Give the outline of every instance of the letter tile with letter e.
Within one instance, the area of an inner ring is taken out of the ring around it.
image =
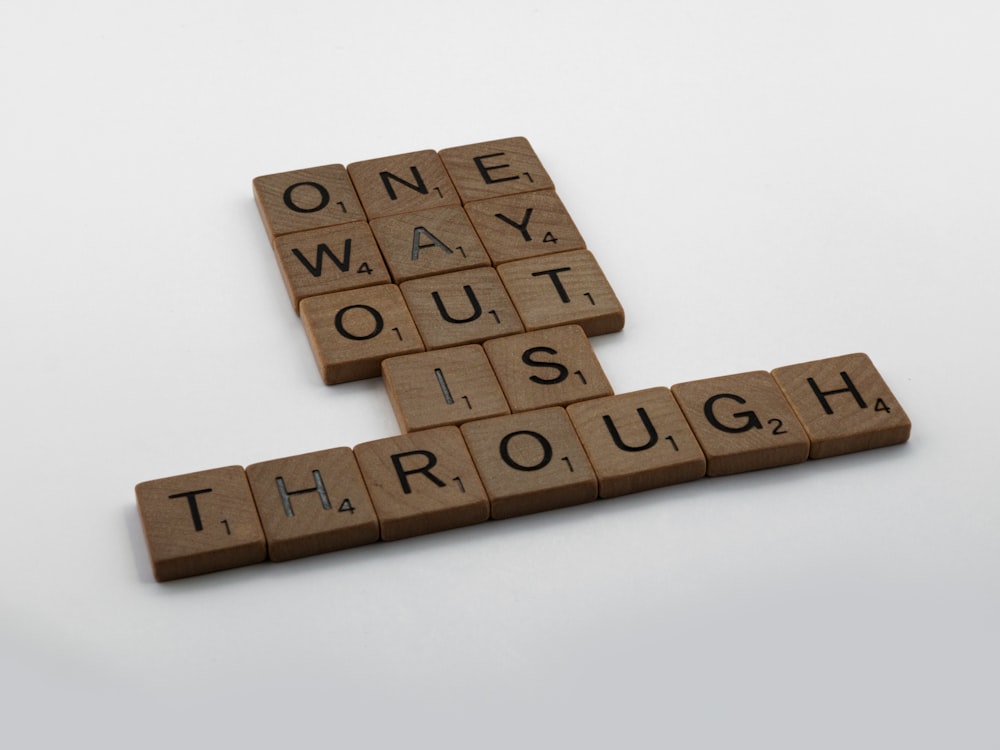
[[[268,545],[268,556],[273,561],[282,561],[374,543],[380,539],[378,520],[353,453],[349,448],[342,447],[261,462],[248,466],[246,470]]]
[[[300,311],[303,324],[324,382],[328,385],[379,376],[382,359],[421,351],[425,349],[397,285],[386,284],[379,286],[352,290],[307,298],[301,302]]]
[[[354,451],[379,518],[382,540],[391,541],[483,522],[489,519],[489,501],[466,445],[457,427],[448,426],[364,443],[355,446]]]
[[[706,459],[699,444],[670,391],[663,386],[577,403],[567,407],[568,414],[581,439],[597,475],[602,498],[609,498],[701,478],[706,474]]]
[[[155,578],[160,582],[263,562],[267,556],[266,540],[246,475],[242,467],[230,466],[144,482],[136,485],[135,492]]]
[[[739,374],[712,378],[673,385],[671,390],[705,453],[708,476],[720,476],[803,462],[809,456],[809,439],[774,379],[764,370]]]
[[[463,202],[467,202],[519,193],[554,188],[552,181],[529,142],[524,137],[514,137],[444,149],[439,153]]]
[[[902,443],[909,439],[911,424],[908,417],[867,355],[862,352],[777,368],[772,374],[791,404],[809,436],[811,444],[810,458],[818,459]]]
[[[595,500],[598,495],[597,479],[578,436],[563,408],[553,407],[467,423],[460,427],[490,499],[492,518],[499,519],[565,507]]]

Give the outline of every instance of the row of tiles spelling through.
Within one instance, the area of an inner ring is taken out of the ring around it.
[[[414,432],[370,442],[238,467],[227,467],[141,483],[135,490],[156,579],[163,581],[271,560],[281,561],[380,541],[387,541],[627,494],[709,476],[746,472],[906,442],[910,433],[910,420],[866,354],[852,354],[764,371],[749,372],[616,395],[604,384],[575,403],[548,406]],[[600,381],[604,374],[561,355],[534,360],[528,347],[508,361],[523,363],[521,388],[551,389],[567,381]]]
[[[324,381],[331,384],[378,375],[379,361],[393,355],[479,342],[509,334],[569,324],[580,324],[590,336],[618,331],[624,326],[623,308],[554,189],[552,182],[527,139],[514,137],[437,151],[427,150],[358,162],[346,167],[336,164],[263,176],[254,180],[255,197],[292,304],[301,316]]]

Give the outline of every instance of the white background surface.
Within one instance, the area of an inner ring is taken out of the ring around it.
[[[994,2],[563,2],[7,3],[0,6],[0,149],[3,543],[0,547],[0,729],[5,747],[300,747],[511,747],[996,748],[999,743],[1000,513],[995,485],[1000,145],[1000,15]],[[577,508],[278,565],[266,564],[163,586],[153,582],[132,492],[139,481],[360,442],[399,431],[379,380],[325,388],[289,304],[250,193],[254,175],[512,136],[528,136],[627,310],[627,331],[593,341],[617,392],[866,350],[914,421],[912,441],[901,447],[650,492]]]

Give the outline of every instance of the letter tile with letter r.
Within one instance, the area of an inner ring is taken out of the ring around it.
[[[708,477],[745,472],[803,462],[809,457],[809,439],[774,379],[764,370],[681,383],[670,388],[706,455]]]
[[[489,504],[487,496],[466,445],[457,427],[447,426],[363,443],[355,446],[354,451],[379,518],[382,540],[389,541],[445,530],[486,521],[489,517]]]

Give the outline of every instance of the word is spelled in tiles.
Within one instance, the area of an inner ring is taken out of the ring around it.
[[[909,439],[910,420],[869,358],[861,353],[617,394],[613,391],[588,338],[622,330],[625,313],[595,254],[588,248],[548,172],[526,138],[513,138],[288,171],[254,179],[254,196],[293,310],[299,315],[323,381],[328,385],[381,376],[402,434],[360,444],[142,482],[135,489],[155,579],[165,581],[263,562],[283,561],[636,493],[701,478],[753,471],[902,443]]]

